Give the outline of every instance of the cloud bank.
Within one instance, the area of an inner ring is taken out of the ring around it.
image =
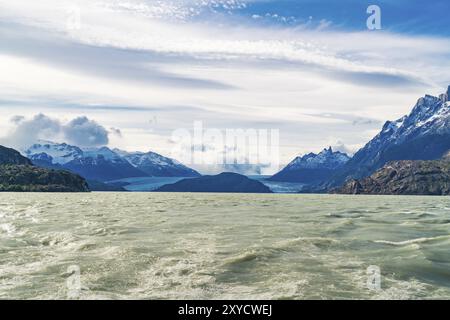
[[[107,145],[109,141],[108,137],[109,133],[103,126],[94,121],[89,119],[85,116],[81,116],[64,123],[58,119],[50,117],[42,113],[36,115],[30,119],[17,115],[12,117],[11,121],[14,125],[13,129],[4,137],[0,138],[0,143],[20,149],[26,148],[40,140],[47,140],[65,142],[83,147],[90,147]]]

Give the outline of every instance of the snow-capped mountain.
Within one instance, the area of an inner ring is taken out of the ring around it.
[[[107,147],[84,149],[64,143],[43,142],[35,144],[23,152],[34,164],[42,167],[60,169],[65,169],[78,174],[89,180],[105,181],[133,177],[147,176],[145,173],[135,168],[119,155],[115,153]]]
[[[347,179],[352,178],[359,179],[370,175],[389,161],[394,160],[432,160],[441,158],[450,148],[450,85],[447,92],[438,97],[427,95],[419,99],[409,115],[402,117],[395,121],[387,121],[380,132],[374,138],[355,154],[353,158],[341,169],[339,173],[328,182],[328,186],[336,186],[341,184]]]
[[[198,172],[188,167],[173,159],[165,157],[152,151],[146,153],[142,152],[128,152],[114,148],[114,152],[121,155],[125,159],[134,167],[146,173],[147,175],[157,177],[192,177],[201,176]]]
[[[287,165],[286,169],[294,170],[297,169],[315,169],[320,168],[335,169],[341,166],[347,162],[351,158],[346,154],[338,151],[334,152],[330,146],[328,149],[323,149],[319,154],[310,153],[301,157],[295,158],[292,162]]]
[[[47,161],[51,163],[56,164],[62,165],[76,159],[83,157],[83,151],[78,147],[69,145],[65,143],[55,143],[48,141],[40,141],[40,143],[35,144],[30,147],[23,152],[26,156],[32,160],[36,160]]]
[[[100,148],[95,148],[83,150],[83,157],[75,159],[65,164],[64,168],[81,175],[92,180],[105,181],[116,180],[126,178],[147,176],[147,174],[131,165],[128,161],[106,147],[102,147]]]
[[[149,176],[166,177],[191,177],[200,175],[197,172],[183,165],[177,161],[152,152],[144,153],[138,152],[130,153],[116,149],[112,150],[107,147],[93,148],[81,148],[63,143],[56,143],[45,141],[33,145],[22,152],[25,155],[36,165],[47,168],[64,169],[77,173],[89,180],[108,181],[136,177],[145,177]]]
[[[350,158],[347,154],[338,151],[334,152],[330,146],[329,148],[324,150],[317,154],[311,153],[296,158],[291,162],[282,170],[270,178],[271,181],[300,182],[303,183],[315,183],[331,177],[331,175],[348,162]]]

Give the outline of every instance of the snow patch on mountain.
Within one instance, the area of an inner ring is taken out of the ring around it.
[[[50,161],[54,164],[65,164],[73,160],[83,157],[83,151],[78,147],[69,145],[65,143],[57,143],[46,141],[41,141],[33,145],[29,148],[21,152],[26,156],[32,160],[45,160]]]
[[[110,161],[114,163],[123,163],[127,161],[124,159],[118,154],[112,150],[107,147],[101,147],[99,148],[87,148],[83,149],[84,155],[85,158],[89,158],[89,157],[94,159],[98,158],[102,158],[106,160]]]
[[[165,157],[153,152],[144,153],[142,152],[134,152],[123,155],[132,165],[136,167],[144,165],[150,165],[150,164],[162,166],[177,166],[182,164],[174,159],[172,159]]]

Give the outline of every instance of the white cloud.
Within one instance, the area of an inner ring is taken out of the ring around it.
[[[18,121],[14,121],[14,126],[6,136],[0,138],[0,143],[17,148],[23,149],[40,140],[49,140],[59,142],[65,142],[79,146],[85,147],[107,145],[109,141],[108,136],[108,131],[96,122],[84,116],[81,116],[64,123],[59,120],[40,113],[29,119],[22,116],[15,116],[12,118]]]
[[[105,128],[94,121],[89,119],[85,116],[81,116],[76,118],[61,126],[62,131],[63,135],[69,143],[72,143],[78,146],[100,146],[107,145],[109,141],[108,138],[108,132]]]

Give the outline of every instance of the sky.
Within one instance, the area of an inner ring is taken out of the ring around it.
[[[328,146],[350,153],[357,151],[377,133],[385,121],[397,119],[410,111],[419,97],[427,93],[437,95],[445,91],[450,82],[450,28],[448,24],[449,1],[395,1],[231,0],[95,0],[0,1],[0,144],[21,148],[40,139],[71,143],[86,147],[106,145],[127,150],[153,151],[169,156],[174,150],[174,132],[193,129],[196,122],[209,129],[279,130],[279,161],[283,164],[302,154],[319,151]],[[381,30],[367,29],[367,6],[377,4],[381,11]],[[204,142],[203,151],[224,152]]]

